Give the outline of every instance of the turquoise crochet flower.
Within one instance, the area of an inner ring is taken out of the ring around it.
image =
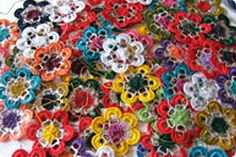
[[[228,157],[228,156],[225,151],[222,150],[217,148],[213,149],[209,151],[205,148],[200,146],[195,146],[197,147],[193,147],[189,152],[189,157],[195,157],[199,156],[206,157]]]
[[[13,71],[9,71],[3,74],[1,78],[0,93],[0,99],[4,100],[4,103],[7,108],[16,108],[21,104],[27,104],[33,100],[34,98],[35,100],[35,94],[34,90],[38,88],[39,88],[41,80],[39,76],[32,76],[30,71],[26,68],[22,67],[24,68],[17,69],[15,73]]]
[[[184,64],[179,64],[181,65],[176,66],[174,70],[175,71],[169,72],[164,72],[161,77],[162,81],[163,82],[165,87],[164,90],[164,95],[167,99],[171,100],[174,95],[175,97],[175,94],[181,91],[183,91],[183,87],[185,83],[189,81],[191,77],[190,77],[193,73],[188,66]]]
[[[100,58],[101,53],[103,53],[103,43],[107,38],[111,38],[113,37],[111,29],[104,27],[97,27],[99,28],[93,27],[88,27],[83,33],[83,35],[81,39],[77,41],[76,47],[82,51],[83,52],[83,56],[85,59],[86,60],[99,60]]]

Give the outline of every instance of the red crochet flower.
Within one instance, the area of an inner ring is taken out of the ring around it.
[[[188,64],[191,70],[196,71],[200,71],[208,78],[214,79],[218,74],[227,74],[227,67],[222,63],[224,62],[220,62],[214,58],[216,55],[218,50],[216,48],[220,46],[216,45],[219,43],[210,40],[206,40],[202,42],[201,42],[196,46],[190,46],[188,53],[187,52],[188,58]]]
[[[196,136],[196,132],[194,131],[193,116],[193,111],[190,107],[190,105],[187,98],[183,95],[177,94],[179,95],[177,95],[173,97],[171,103],[166,100],[162,101],[156,108],[158,115],[160,115],[160,118],[156,121],[156,125],[158,130],[160,134],[171,134],[171,139],[177,144],[182,144],[190,146],[192,145],[193,137]]]
[[[46,155],[47,151],[45,149],[39,148],[34,148],[36,149],[32,149],[32,150],[29,154],[26,150],[22,149],[19,149],[14,152],[12,156],[13,157],[47,157],[47,153]]]
[[[57,156],[63,153],[63,152],[65,148],[65,142],[71,140],[74,134],[74,130],[72,126],[70,124],[69,126],[69,121],[67,113],[63,111],[57,111],[57,112],[53,114],[46,110],[39,112],[37,116],[36,117],[36,124],[31,125],[28,130],[27,135],[29,139],[35,141],[33,148],[44,148],[53,156]]]
[[[103,15],[105,19],[114,23],[117,27],[122,28],[127,26],[127,25],[136,23],[141,21],[142,19],[142,17],[140,13],[143,11],[143,7],[140,3],[130,4],[132,3],[127,3],[126,0],[114,0],[110,1],[110,0],[105,2],[104,10],[102,11],[102,15]]]
[[[170,23],[168,26],[168,28],[171,32],[175,34],[175,38],[180,42],[185,43],[190,43],[195,45],[204,40],[205,39],[204,34],[206,34],[210,32],[211,30],[211,26],[208,24],[204,24],[202,23],[202,19],[199,15],[194,13],[189,15],[185,12],[179,12],[175,14],[175,21]]]

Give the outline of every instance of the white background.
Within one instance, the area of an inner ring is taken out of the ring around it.
[[[16,141],[10,141],[2,143],[0,143],[0,157],[11,157],[11,156],[16,149],[23,148],[29,151],[31,150],[31,146],[33,142],[26,140],[22,139],[24,140]],[[0,0],[0,18],[5,18],[12,21],[16,20],[14,16],[14,12],[17,8],[22,7],[23,1],[25,0]],[[222,3],[222,5],[225,9],[226,13],[234,25],[236,24],[236,10],[234,11],[231,10],[226,6]],[[128,155],[127,156],[133,157],[136,155]],[[133,150],[134,152],[136,151],[134,150]],[[51,0],[47,0],[49,1]],[[223,1],[225,0],[221,0]]]

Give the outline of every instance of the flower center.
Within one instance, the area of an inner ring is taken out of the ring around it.
[[[212,122],[211,124],[211,128],[216,132],[220,134],[225,134],[229,128],[229,126],[225,120],[223,119],[225,118],[219,117],[215,117]]]
[[[131,89],[132,90],[137,91],[143,87],[144,85],[144,81],[142,77],[140,76],[136,76],[134,77],[129,81],[128,85]]]
[[[119,16],[123,17],[127,17],[129,15],[129,11],[127,7],[120,7],[118,8],[117,9],[116,14]]]
[[[17,83],[12,83],[14,84],[10,85],[9,89],[11,93],[12,96],[17,97],[23,95],[24,91],[25,93],[26,87],[25,83],[21,82],[15,82]]]
[[[188,110],[186,110],[184,105],[179,105],[175,108],[172,108],[172,112],[169,112],[169,114],[170,114],[168,119],[167,122],[170,127],[173,128],[178,131],[184,131],[184,132],[186,131],[186,127],[190,124],[191,114],[192,113]]]
[[[39,18],[41,14],[41,12],[37,9],[33,9],[35,10],[31,10],[26,13],[26,17],[27,21],[35,21],[39,20]]]
[[[48,110],[52,110],[56,105],[57,107],[57,103],[58,97],[56,94],[52,93],[51,94],[47,94],[43,96],[42,101],[43,107]]]
[[[202,1],[198,3],[197,6],[199,9],[200,10],[203,12],[208,12],[211,8],[211,6],[208,2]]]
[[[6,39],[10,36],[9,31],[7,28],[3,28],[5,29],[0,29],[0,42],[4,41]]]
[[[62,60],[63,59],[59,56],[54,55],[50,57],[47,61],[45,65],[45,67],[48,71],[52,71],[56,68],[59,68],[60,64]]]
[[[204,50],[206,51],[202,50],[204,51],[198,52],[200,54],[196,54],[200,56],[198,57],[197,58],[197,62],[203,67],[205,67],[203,68],[210,71],[215,69],[214,68],[214,67],[212,63],[211,64],[211,60],[212,54],[209,52],[205,52],[209,50]]]
[[[9,113],[5,113],[3,116],[3,118],[2,125],[6,128],[12,129],[17,126],[17,122],[18,122],[20,118],[21,117],[16,114],[17,113],[11,112],[7,112]]]
[[[59,137],[59,128],[53,124],[50,124],[48,125],[43,129],[42,136],[43,139],[48,142],[51,143]]]
[[[90,106],[94,103],[94,99],[93,98],[90,94],[90,93],[82,91],[77,91],[74,97],[76,99],[74,100],[76,105],[78,106],[76,107],[84,107],[86,108]]]
[[[170,56],[177,60],[179,60],[183,59],[184,55],[182,48],[174,45],[175,44],[171,44],[169,48],[169,51],[168,52]]]

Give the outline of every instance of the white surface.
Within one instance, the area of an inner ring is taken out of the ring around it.
[[[26,151],[31,151],[31,145],[34,143],[28,140],[25,140],[26,138],[22,139],[24,140],[17,141],[10,141],[2,143],[0,143],[0,157],[11,157],[11,156],[16,149],[22,148],[28,150]],[[25,0],[0,0],[0,18],[4,18],[9,20],[11,21],[15,21],[14,12],[17,8],[22,7],[23,1]],[[226,8],[226,13],[234,25],[236,25],[236,9],[235,12],[234,12],[222,4],[223,7]],[[130,156],[132,155],[128,155],[126,156]],[[8,13],[9,11],[9,14],[5,14]],[[136,150],[131,150],[134,151]]]

